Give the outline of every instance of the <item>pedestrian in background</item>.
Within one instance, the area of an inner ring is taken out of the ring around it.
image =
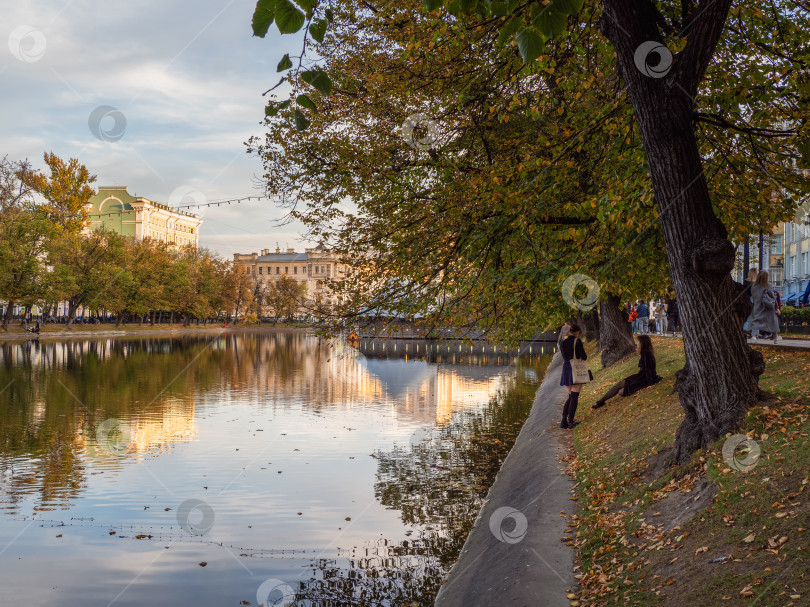
[[[637,306],[635,303],[631,305],[629,316],[629,321],[631,324],[632,333],[635,334],[638,332],[638,317]]]
[[[648,306],[642,299],[637,307],[638,319],[638,333],[643,334],[647,334],[649,331],[649,323],[650,311]]]
[[[655,316],[657,329],[659,334],[662,335],[666,334],[667,330],[667,319],[667,312],[666,307],[663,301],[659,301],[656,307]]]
[[[754,340],[758,339],[758,333],[761,331],[776,342],[779,327],[776,309],[776,297],[768,282],[768,275],[767,271],[760,271],[757,276],[755,281],[751,286],[751,295],[754,306],[750,318],[749,326]]]

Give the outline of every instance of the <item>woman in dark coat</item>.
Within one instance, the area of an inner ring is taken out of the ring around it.
[[[656,372],[656,361],[654,356],[652,343],[650,337],[646,335],[638,336],[640,360],[639,361],[639,372],[624,379],[616,384],[600,399],[591,408],[597,409],[605,405],[607,400],[618,394],[622,396],[628,396],[644,388],[654,384],[662,379]]]
[[[573,380],[573,371],[570,361],[575,357],[581,360],[586,360],[587,356],[581,338],[581,328],[577,325],[572,323],[568,336],[560,343],[560,351],[563,358],[562,372],[560,384],[568,389],[568,397],[565,402],[560,428],[571,429],[580,422],[573,421],[577,409],[580,392],[584,384],[575,384]]]

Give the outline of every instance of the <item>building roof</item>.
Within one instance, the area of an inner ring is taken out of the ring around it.
[[[280,262],[284,261],[293,262],[305,262],[310,259],[308,253],[295,253],[291,254],[285,253],[273,253],[269,254],[258,256],[257,261],[264,262]]]

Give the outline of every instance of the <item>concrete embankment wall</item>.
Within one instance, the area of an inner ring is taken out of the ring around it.
[[[565,593],[576,587],[573,575],[574,549],[559,539],[565,534],[566,515],[576,509],[576,502],[570,501],[573,483],[559,461],[570,443],[570,430],[560,430],[561,404],[567,391],[559,385],[562,360],[557,352],[548,368],[543,382],[537,391],[531,412],[492,486],[482,509],[456,563],[436,599],[436,607],[562,607],[570,605]]]

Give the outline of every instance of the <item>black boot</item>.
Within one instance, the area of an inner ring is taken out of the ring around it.
[[[567,426],[569,429],[574,427],[575,424],[574,419],[578,404],[578,401],[580,393],[578,392],[572,392],[570,402],[568,408],[568,422]]]
[[[568,397],[564,404],[562,416],[562,420],[560,424],[560,428],[567,429],[568,427],[568,422],[567,420],[571,399],[573,392],[569,392]]]

